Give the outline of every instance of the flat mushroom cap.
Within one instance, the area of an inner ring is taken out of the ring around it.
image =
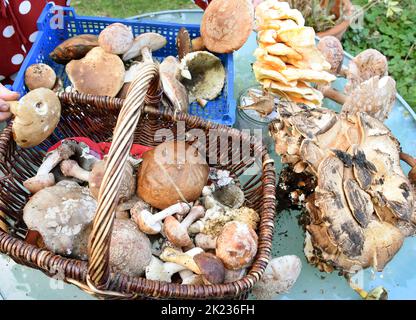
[[[124,53],[123,57],[123,61],[127,61],[133,59],[142,55],[142,49],[147,48],[152,52],[156,51],[164,47],[167,43],[167,39],[163,36],[157,33],[150,32],[148,33],[143,33],[136,37],[131,47],[128,51]]]
[[[209,284],[220,284],[224,283],[225,275],[225,270],[223,262],[217,257],[213,254],[209,253],[201,253],[193,257],[195,262],[201,271],[201,275],[203,276],[204,282],[207,282]]]
[[[192,244],[192,240],[189,236],[188,232],[181,224],[177,219],[172,216],[168,216],[164,221],[163,229],[167,239],[172,243],[177,246],[180,247],[184,247],[188,246]]]
[[[29,90],[33,90],[39,88],[53,89],[55,85],[57,78],[55,71],[49,66],[40,62],[39,64],[34,64],[28,67],[25,73],[25,83]]]
[[[223,261],[226,268],[233,270],[241,269],[250,265],[254,259],[257,252],[258,237],[254,230],[246,224],[237,221],[233,221],[226,224],[217,240],[216,256]]]
[[[239,49],[244,45],[253,30],[254,22],[254,9],[251,1],[241,0],[229,0],[225,1],[221,0],[213,0],[204,13],[201,25],[201,36],[207,49],[213,52],[220,53],[230,53]]]
[[[123,24],[119,23],[115,23],[106,27],[100,34],[98,40],[100,47],[108,53],[118,55],[126,53],[131,47],[133,43],[134,37],[131,28]]]
[[[18,145],[24,148],[30,148],[38,145],[50,136],[58,125],[61,113],[61,105],[60,101],[54,92],[49,89],[39,88],[30,92],[17,102],[11,104],[11,113],[15,116],[13,124],[13,133],[14,139]]]
[[[81,187],[76,182],[60,181],[57,185],[43,189],[34,195],[27,203],[23,211],[23,219],[30,230],[38,231],[41,234],[45,244],[48,249],[58,254],[83,259],[87,259],[87,247],[88,237],[92,221],[95,214],[97,203],[89,194],[88,189]]]
[[[66,71],[71,82],[74,86],[75,90],[81,93],[89,94],[93,95],[115,97],[118,93],[124,84],[125,70],[124,65],[121,59],[116,55],[107,53],[100,47],[96,47],[91,50],[83,59],[71,61],[66,67]]]

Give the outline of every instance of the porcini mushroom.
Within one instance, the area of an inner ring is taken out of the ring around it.
[[[293,287],[301,272],[302,262],[297,256],[291,255],[289,256],[285,256],[273,259],[268,265],[262,278],[253,288],[253,294],[260,300],[270,300],[277,294],[286,293]]]
[[[146,268],[146,278],[149,280],[163,281],[167,282],[171,282],[171,279],[174,274],[179,273],[185,270],[188,270],[184,266],[170,262],[164,262],[156,257],[152,257],[152,261]],[[184,253],[185,254],[191,257],[193,257],[198,254],[203,252],[202,248],[194,248]]]
[[[198,51],[187,54],[182,60],[180,68],[183,79],[181,81],[185,86],[189,93],[189,100],[192,102],[198,99],[208,100],[212,100],[218,97],[221,93],[225,83],[225,75],[226,77],[225,69],[220,59],[211,53],[204,51]]]
[[[146,235],[139,230],[134,222],[130,220],[120,219],[115,219],[111,237],[110,252],[110,265],[119,272],[132,276],[140,276],[144,274],[146,268],[151,262],[152,257],[150,240]]]
[[[40,88],[53,89],[57,80],[57,77],[55,72],[50,66],[43,63],[35,64],[28,67],[25,73],[25,83],[29,90],[32,90]]]
[[[163,36],[157,33],[150,32],[141,34],[135,38],[133,43],[129,50],[123,54],[123,61],[127,61],[133,59],[137,57],[142,56],[144,60],[151,61],[152,57],[152,52],[156,51],[166,46],[168,40]]]
[[[23,213],[23,219],[29,229],[40,233],[47,248],[55,253],[85,260],[87,257],[87,246],[89,233],[97,205],[96,201],[90,196],[88,190],[71,181],[61,181],[54,186],[43,189],[36,193],[28,202],[24,208]]]
[[[98,42],[101,48],[105,50],[106,52],[111,54],[118,55],[124,54],[131,48],[133,44],[134,36],[131,28],[123,24],[119,23],[113,23],[105,28],[100,34],[98,38]]]
[[[205,214],[205,210],[202,206],[198,205],[198,206],[193,207],[189,213],[181,223],[172,216],[169,216],[165,219],[163,227],[164,233],[169,241],[175,245],[179,247],[184,247],[192,245],[192,241],[188,233],[188,229],[191,224],[197,220],[202,218]]]
[[[213,52],[220,53],[229,53],[240,49],[246,42],[253,29],[254,21],[254,9],[251,1],[231,0],[226,1],[220,0],[213,0],[204,13],[201,25],[201,36],[207,49]]]
[[[159,68],[160,76],[164,92],[172,104],[175,110],[183,112],[187,112],[189,105],[189,101],[187,89],[185,87],[179,80],[180,66],[179,62],[174,56],[169,56],[164,59]]]
[[[50,53],[50,58],[59,64],[66,64],[73,60],[78,60],[84,57],[89,51],[95,47],[99,46],[98,39],[97,35],[86,34],[82,34],[68,39],[55,48],[53,52]]]
[[[72,60],[66,67],[66,72],[76,91],[87,94],[103,96],[115,97],[122,87],[124,83],[125,69],[122,60],[116,55],[105,52],[101,47],[96,47],[87,53],[85,57],[79,60]]]
[[[81,168],[77,162],[73,160],[66,160],[61,162],[60,168],[62,173],[67,177],[73,177],[82,181],[88,182],[90,191],[92,196],[96,199],[98,199],[98,195],[104,175],[105,171],[105,162],[104,160],[96,162],[93,167],[91,172],[88,171]],[[128,160],[124,173],[123,179],[120,186],[119,193],[119,202],[123,202],[128,200],[134,195],[135,191],[135,179],[133,175],[133,167]]]
[[[138,212],[135,211],[136,207],[132,209],[132,215],[134,220],[139,227],[142,232],[152,235],[160,233],[162,229],[162,221],[169,216],[176,214],[183,215],[189,212],[191,206],[186,203],[178,203],[167,208],[153,215],[150,211],[144,209]]]
[[[39,168],[36,176],[28,179],[23,183],[26,188],[33,194],[47,187],[53,186],[55,183],[55,179],[54,175],[50,172],[62,161],[68,159],[75,153],[72,147],[67,143],[63,143],[62,145],[48,154],[46,156],[45,160]]]
[[[198,254],[193,257],[190,256],[172,248],[166,248],[161,254],[160,258],[165,261],[175,263],[181,265],[195,273],[203,276],[204,282],[212,284],[219,284],[224,282],[224,276],[225,272],[223,263],[215,255],[208,253],[202,253]]]
[[[258,237],[252,228],[246,224],[237,221],[233,221],[226,224],[217,240],[216,254],[223,262],[227,269],[236,270],[244,268],[250,265],[254,259],[257,253]]]
[[[152,206],[162,210],[180,201],[194,202],[200,197],[203,188],[207,183],[208,179],[209,167],[205,160],[196,148],[182,141],[169,141],[161,144],[155,148],[143,154],[143,161],[139,169],[137,177],[138,180],[137,195]]]
[[[10,112],[14,115],[13,128],[13,135],[14,139],[19,146],[23,148],[30,148],[38,145],[50,136],[58,125],[61,113],[61,105],[60,101],[54,92],[49,89],[39,88],[30,92],[17,102],[11,102]]]

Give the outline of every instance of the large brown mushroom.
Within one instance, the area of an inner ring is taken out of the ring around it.
[[[246,267],[250,265],[254,259],[257,252],[258,237],[254,230],[247,224],[236,221],[233,221],[226,224],[217,240],[216,254],[223,262],[226,268],[232,270],[238,270]]]
[[[71,38],[65,41],[55,48],[50,54],[51,59],[60,64],[66,64],[73,60],[77,60],[83,58],[89,51],[95,47],[99,46],[98,41],[98,37],[95,35],[87,34],[83,34]]]
[[[238,50],[244,45],[253,29],[254,21],[254,9],[251,1],[245,0],[230,0],[226,1],[220,0],[213,0],[204,13],[201,25],[201,36],[207,49],[213,52],[220,53],[229,53]]]
[[[56,73],[50,66],[43,63],[35,64],[28,67],[25,73],[25,83],[29,90],[32,90],[40,88],[53,89],[56,83],[57,79]]]
[[[202,192],[203,187],[207,184],[209,171],[209,166],[196,148],[182,141],[170,141],[161,144],[154,149],[146,152],[143,156],[143,161],[138,172],[138,180],[137,195],[142,199],[154,207],[160,209],[164,209],[180,201],[192,202],[198,199]]]
[[[124,83],[125,69],[122,60],[116,55],[105,52],[101,47],[96,47],[91,50],[83,59],[71,61],[66,67],[67,74],[76,91],[87,94],[103,96],[115,97],[122,87]]]
[[[50,136],[58,125],[61,113],[61,105],[60,101],[54,92],[49,89],[39,88],[30,92],[17,102],[11,102],[10,112],[14,115],[13,128],[13,135],[14,139],[19,146],[26,148],[37,146]]]
[[[133,44],[134,36],[131,28],[123,24],[119,23],[115,23],[106,27],[100,34],[98,40],[99,45],[108,53],[118,55],[124,54],[131,48]]]

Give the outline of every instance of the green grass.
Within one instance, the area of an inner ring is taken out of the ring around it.
[[[191,8],[197,8],[190,0],[115,0],[73,0],[71,4],[76,8],[78,14],[83,15],[101,16],[122,17],[128,17],[138,15],[144,13],[165,10]]]

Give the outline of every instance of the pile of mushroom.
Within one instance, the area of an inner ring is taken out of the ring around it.
[[[272,134],[276,142],[276,151],[295,172],[304,172],[314,177],[316,182],[316,189],[306,200],[305,206],[307,211],[306,228],[305,253],[309,261],[325,271],[331,271],[335,268],[349,273],[362,268],[372,267],[381,271],[401,247],[405,238],[416,233],[416,215],[414,190],[400,165],[400,145],[386,126],[379,120],[363,112],[338,114],[333,111],[321,108],[311,110],[301,105],[283,104],[280,111],[281,118],[272,125]]]
[[[244,192],[234,182],[227,171],[211,170],[196,148],[182,141],[168,141],[144,153],[141,160],[130,158],[124,169],[125,174],[120,188],[110,248],[110,263],[117,271],[134,276],[146,275],[147,279],[171,282],[177,273],[183,284],[215,284],[234,281],[243,278],[257,254],[258,238],[256,232],[260,218],[257,212],[244,206],[245,200]],[[24,185],[33,195],[24,209],[24,220],[31,232],[38,232],[44,246],[48,249],[62,255],[84,260],[88,258],[88,238],[90,234],[97,204],[97,198],[105,170],[106,158],[96,154],[83,142],[78,142],[73,138],[64,140],[54,149],[47,154],[35,177],[24,181]]]
[[[321,84],[328,84],[335,80],[335,76],[328,72],[332,68],[322,54],[315,46],[315,32],[313,28],[304,26],[305,21],[300,11],[291,8],[287,2],[280,2],[276,0],[267,0],[256,6],[256,24],[258,32],[258,41],[259,45],[254,54],[257,59],[253,66],[254,73],[257,81],[261,83],[265,90],[273,92],[290,101],[302,103],[311,107],[321,106],[324,94],[311,86],[310,82]]]

